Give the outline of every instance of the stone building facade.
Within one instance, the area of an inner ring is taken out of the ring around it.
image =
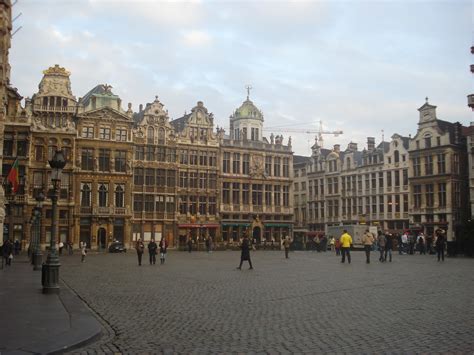
[[[422,232],[432,235],[437,228],[446,229],[448,241],[454,240],[458,228],[466,217],[469,207],[467,199],[467,164],[466,143],[461,124],[439,120],[436,116],[436,108],[427,102],[419,109],[420,115],[417,134],[412,138],[394,134],[389,142],[383,142],[376,146],[374,138],[368,137],[367,146],[363,151],[357,150],[357,145],[350,143],[345,151],[341,151],[338,144],[331,150],[320,148],[317,143],[313,146],[313,154],[306,163],[295,164],[295,200],[301,200],[302,196],[307,196],[307,203],[295,203],[295,224],[302,228],[307,227],[306,236],[315,235],[324,232],[327,226],[345,224],[362,224],[376,226],[380,229],[395,232],[410,230],[414,233]],[[306,174],[306,180],[300,177]]]
[[[4,127],[7,112],[3,108],[7,105],[8,90],[10,74],[9,51],[11,44],[12,18],[12,6],[10,0],[1,0],[0,3],[0,103],[2,108],[0,111],[0,147],[3,147]],[[0,241],[1,246],[5,237],[9,235],[9,231],[4,229],[4,219],[6,214],[5,209],[5,193],[2,185],[0,188],[0,230],[2,230],[4,234],[4,238]],[[0,169],[2,169],[3,163],[3,152],[0,151]],[[0,174],[2,174],[2,170],[0,170]]]
[[[220,205],[223,241],[231,244],[236,243],[243,234],[247,233],[257,245],[269,245],[279,243],[281,238],[292,233],[293,223],[293,184],[292,180],[293,170],[293,158],[291,146],[291,137],[285,145],[283,136],[270,135],[270,140],[262,136],[264,118],[261,112],[248,97],[243,103],[230,117],[230,134],[222,137],[221,141],[220,180]]]

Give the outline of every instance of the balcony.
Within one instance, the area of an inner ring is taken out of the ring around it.
[[[127,213],[126,208],[122,207],[116,207],[115,210],[115,214],[118,215],[125,215]]]
[[[10,203],[25,203],[27,199],[27,196],[25,195],[8,195],[7,197],[6,195],[6,200]]]
[[[80,207],[80,214],[91,214],[92,212],[92,207]]]
[[[74,106],[48,106],[38,105],[34,105],[34,111],[49,112],[56,112],[71,113],[75,113],[76,109],[76,107]]]
[[[94,214],[103,215],[107,215],[111,214],[111,208],[109,207],[95,207],[94,210]]]

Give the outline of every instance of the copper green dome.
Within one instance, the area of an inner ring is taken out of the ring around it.
[[[263,115],[259,109],[254,105],[252,101],[247,98],[247,100],[243,102],[243,104],[237,109],[236,110],[232,118],[239,119],[245,118],[252,119],[257,119],[263,121]]]

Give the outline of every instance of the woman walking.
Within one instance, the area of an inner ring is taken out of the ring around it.
[[[159,244],[160,250],[160,263],[163,264],[165,263],[165,260],[167,251],[168,243],[165,237],[162,237],[162,238]]]
[[[143,253],[144,251],[144,244],[141,240],[139,237],[136,243],[135,248],[137,252],[138,261],[138,265],[141,266]]]
[[[438,261],[440,261],[440,258],[444,263],[444,251],[446,238],[445,237],[445,231],[443,230],[438,230],[437,233],[437,238],[435,243],[437,254]]]
[[[248,238],[246,234],[244,234],[244,235],[241,246],[241,258],[239,267],[237,267],[240,271],[244,260],[246,260],[248,261],[250,266],[249,269],[253,269],[253,268],[250,256],[250,243]]]

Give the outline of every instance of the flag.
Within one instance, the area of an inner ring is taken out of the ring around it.
[[[18,191],[19,185],[19,176],[18,157],[13,164],[9,173],[7,177],[7,181],[11,183],[13,189],[13,193],[15,193]]]

